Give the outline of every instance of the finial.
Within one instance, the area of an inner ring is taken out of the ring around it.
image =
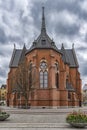
[[[53,41],[54,41],[53,37],[52,40]]]
[[[42,34],[44,32],[46,32],[45,21],[44,10],[44,6],[42,6],[42,25],[41,30]]]
[[[27,49],[26,48],[26,47],[25,42],[23,48]]]
[[[62,42],[62,48],[64,48],[64,44]]]
[[[72,47],[74,50],[74,44],[73,42]]]
[[[25,42],[24,45],[25,47]]]
[[[16,46],[14,42],[14,49],[16,49]]]

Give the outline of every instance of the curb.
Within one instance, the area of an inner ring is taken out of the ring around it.
[[[69,125],[66,123],[0,123],[0,128],[69,128]]]

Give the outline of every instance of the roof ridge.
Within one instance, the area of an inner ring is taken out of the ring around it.
[[[14,47],[11,59],[9,66],[9,68],[12,64],[13,63],[16,51],[16,49]]]
[[[67,53],[66,53],[66,49],[64,48],[64,45],[62,44],[61,51],[63,51],[64,54],[63,55],[65,59],[65,63],[69,64],[69,59]],[[67,59],[66,56],[67,56]],[[68,60],[67,60],[68,59]]]
[[[73,57],[76,65],[79,67],[77,59],[74,48],[72,48]]]
[[[21,48],[22,51],[19,59],[19,63],[17,64],[20,64],[24,57],[26,52],[26,48],[25,43],[22,50]],[[21,61],[21,59],[22,59],[22,60]]]

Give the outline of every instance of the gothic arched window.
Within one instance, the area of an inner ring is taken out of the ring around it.
[[[48,86],[48,77],[47,64],[45,61],[42,61],[40,64],[40,88],[47,88]]]
[[[59,88],[59,68],[58,63],[55,63],[55,82],[56,88]]]
[[[69,83],[68,74],[66,77],[66,89]]]

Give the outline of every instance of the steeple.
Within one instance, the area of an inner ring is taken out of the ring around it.
[[[44,7],[42,7],[42,19],[41,28],[41,32],[39,36],[38,36],[36,40],[35,39],[32,45],[28,51],[27,50],[26,54],[31,51],[35,49],[52,49],[60,53],[62,53],[60,51],[56,46],[54,42],[48,35],[46,31],[45,17],[44,11]]]
[[[16,46],[14,42],[14,51],[16,48]]]
[[[43,6],[42,9],[42,24],[41,29],[41,33],[46,33],[46,30],[45,21],[44,8]]]

